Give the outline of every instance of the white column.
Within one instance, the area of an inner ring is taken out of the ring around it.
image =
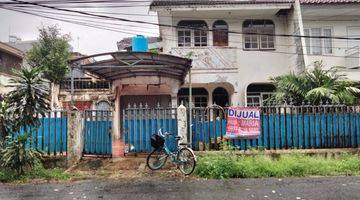
[[[120,120],[121,122],[120,115],[120,111],[121,113],[120,106],[120,95],[116,90],[118,90],[118,88],[115,89],[115,95],[116,94],[118,95],[115,97],[114,106],[113,115],[112,132],[112,136],[113,140],[117,140],[121,139],[120,128]]]
[[[208,94],[208,106],[210,106],[214,104],[213,99],[213,94],[214,88],[207,88]]]
[[[178,132],[178,136],[181,136],[182,139],[178,142],[183,143],[188,143],[189,141],[187,135],[187,111],[186,107],[182,104],[177,108],[177,118]]]

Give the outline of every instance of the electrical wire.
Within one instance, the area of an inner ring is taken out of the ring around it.
[[[144,24],[156,25],[161,27],[178,28],[182,28],[179,26],[172,25],[168,24],[164,24],[149,22],[138,20],[133,20],[124,18],[120,18],[111,16],[95,14],[92,14],[84,11],[72,10],[51,6],[23,1],[17,0],[11,0],[11,1],[20,3],[25,4],[33,5],[37,6],[56,10],[81,14],[89,16],[93,16],[103,18],[116,20],[135,23]],[[350,40],[356,40],[360,41],[360,37],[352,38],[347,37],[331,36],[307,36],[303,35],[287,34],[280,34],[258,33],[244,33],[236,31],[228,31],[228,33],[238,34],[255,35],[271,36],[282,37],[286,37],[307,38],[312,38],[329,39]],[[199,30],[203,30],[205,29],[192,28],[190,29]],[[211,29],[207,29],[207,31],[214,31]]]
[[[50,19],[76,24],[89,27],[96,28],[102,30],[106,30],[115,32],[122,33],[130,35],[136,35],[137,33],[130,32],[117,30],[118,29],[112,29],[108,27],[104,26],[97,26],[89,23],[85,23],[68,20],[63,19],[59,18],[44,16],[37,14],[33,13],[29,13],[25,11],[18,11],[26,14],[30,14],[35,16],[44,17]],[[346,56],[328,55],[316,55],[299,53],[295,52],[275,51],[261,51],[261,53],[281,54],[290,55],[297,55],[295,56],[302,55],[315,56],[326,57],[343,58]],[[360,58],[359,56],[347,56],[347,58]],[[229,47],[232,49],[238,49],[243,50],[243,48],[235,47]],[[15,9],[11,9],[7,8],[8,10],[12,10],[16,11]],[[215,46],[205,46],[208,47],[217,47]],[[167,38],[167,40],[172,40],[169,38]]]
[[[155,34],[155,33],[142,30],[132,30],[133,32],[120,31],[114,27],[110,26],[103,26],[103,24],[107,24],[126,27],[129,25],[122,24],[110,23],[93,21],[91,20],[80,20],[73,18],[68,18],[61,16],[61,19],[67,20],[64,22],[70,22],[68,23],[75,22],[79,25],[91,25],[91,27],[95,27],[95,26],[100,29],[105,28],[104,30],[107,30],[131,35],[135,35],[138,33],[153,34]],[[176,37],[175,39],[172,35],[167,35],[163,34],[161,38],[172,41],[178,41]],[[278,46],[295,47],[299,46],[295,44],[279,44],[279,43],[275,45]],[[49,18],[49,16],[43,15],[39,15],[38,13],[30,12],[22,12],[28,14],[32,14],[36,16]],[[348,49],[348,47],[332,46],[332,49]],[[228,42],[232,43],[236,43],[242,45],[245,43],[237,41],[231,41],[231,40]],[[309,45],[306,47],[325,48],[321,46],[312,45]],[[8,10],[17,11],[23,11],[25,10],[19,9],[10,9]],[[57,20],[58,18],[51,17],[50,19]],[[139,28],[143,28],[145,27],[141,27]],[[134,32],[136,32],[138,32],[135,34]],[[83,24],[78,24],[81,23]]]

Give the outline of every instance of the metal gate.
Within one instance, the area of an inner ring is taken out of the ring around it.
[[[176,108],[163,108],[159,106],[155,108],[150,108],[146,106],[142,106],[141,104],[138,106],[130,107],[130,106],[122,111],[122,116],[123,120],[122,124],[123,140],[128,148],[126,149],[130,153],[140,153],[151,152],[152,148],[150,142],[151,135],[155,133],[161,128],[163,132],[168,132],[177,135],[177,117]],[[172,149],[175,148],[175,141],[174,137],[169,137],[166,141],[167,146]]]
[[[112,121],[112,111],[102,110],[85,110],[84,113],[83,145],[83,156],[89,155],[102,156],[107,157],[111,157],[112,153],[112,139],[111,135]]]

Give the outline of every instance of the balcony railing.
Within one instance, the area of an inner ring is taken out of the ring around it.
[[[360,67],[360,46],[355,46],[351,48],[350,48],[345,51],[345,64],[347,68],[356,68]]]
[[[236,48],[226,47],[175,47],[177,48],[172,48],[171,53],[174,55],[182,57],[193,59],[192,66],[193,69],[235,69],[237,65],[236,64]]]
[[[94,81],[90,79],[85,78],[87,79],[81,78],[83,79],[75,79],[74,82],[74,89],[77,90],[85,90],[106,89],[111,89],[111,82],[107,81]],[[66,90],[70,90],[71,88],[71,81],[72,80],[68,79],[63,81],[60,83],[60,89]]]

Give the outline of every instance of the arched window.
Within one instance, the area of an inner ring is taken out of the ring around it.
[[[206,89],[204,88],[192,88],[192,98],[193,106],[198,107],[206,107],[208,103],[208,93]],[[178,102],[180,106],[181,102],[186,106],[190,105],[189,104],[189,88],[181,88],[178,92]]]
[[[201,46],[207,46],[208,34],[208,28],[206,22],[202,20],[183,20],[179,22],[177,26],[178,44],[179,47],[187,47],[196,46],[194,47]]]
[[[264,105],[264,101],[268,99],[272,95],[275,90],[276,89],[274,85],[269,83],[257,84],[259,83],[252,83],[254,84],[250,84],[247,88],[247,106],[262,106]]]
[[[225,107],[229,105],[229,97],[228,93],[224,88],[220,87],[216,88],[213,92],[213,103],[215,103],[220,106],[223,107]]]
[[[228,25],[225,21],[221,20],[218,20],[214,22],[213,27],[213,45],[216,46],[228,46]]]
[[[262,34],[275,34],[275,27],[274,23],[270,20],[245,20],[243,24],[243,33],[246,33],[243,35],[244,45],[244,49],[252,50],[273,49],[275,48],[274,41],[274,36],[272,35],[259,35]],[[245,34],[247,33],[252,33],[250,34]]]
[[[110,111],[111,109],[111,105],[106,101],[101,101],[97,103],[96,106],[96,110]]]

